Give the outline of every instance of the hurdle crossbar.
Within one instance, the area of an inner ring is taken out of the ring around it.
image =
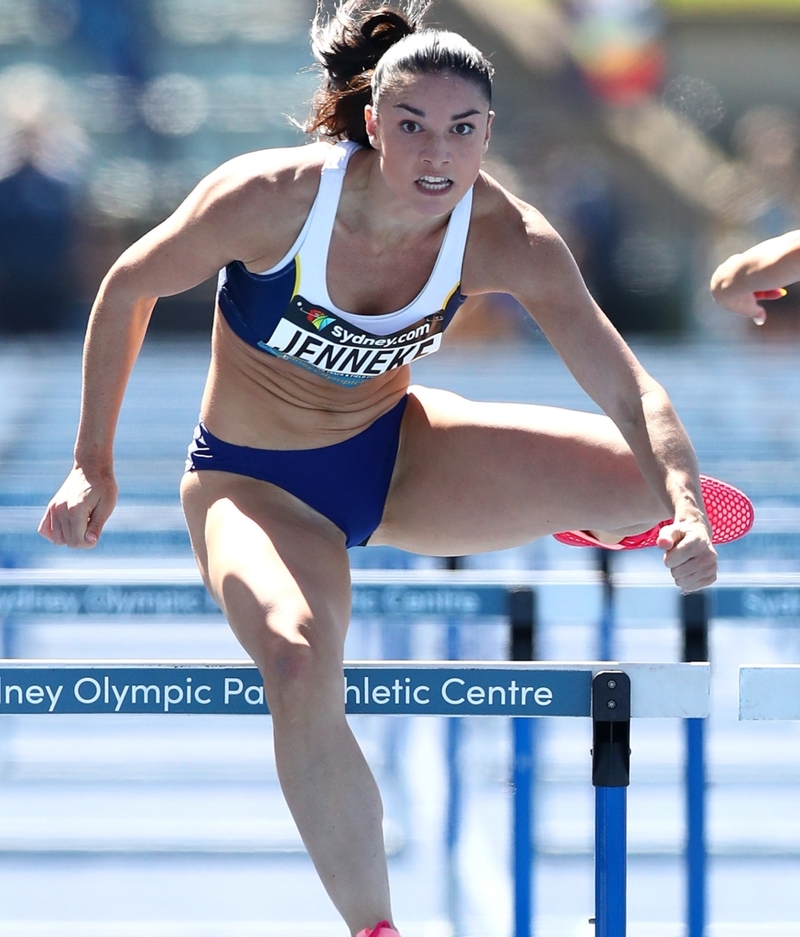
[[[464,662],[382,661],[345,663],[343,691],[348,714],[546,717],[590,717],[592,677],[607,669],[622,670],[631,678],[633,718],[706,718],[709,711],[710,667],[705,663],[515,662]],[[254,664],[237,661],[85,661],[1,660],[0,665],[0,715],[88,713],[128,714],[133,713],[263,715],[268,713],[260,676]]]
[[[164,615],[191,616],[220,615],[220,610],[205,588],[195,569],[165,569],[101,570],[83,574],[70,570],[23,570],[0,570],[0,616],[55,615]],[[486,576],[474,571],[415,571],[354,570],[352,576],[353,614],[385,617],[431,615],[457,616],[461,619],[476,619],[491,616],[506,616],[509,612],[509,594],[515,589],[551,585],[593,585],[600,580],[595,574],[579,575],[558,573],[502,575]]]
[[[739,720],[800,720],[800,665],[788,664],[769,666],[740,666],[739,671]]]
[[[203,585],[195,569],[167,569],[97,570],[85,575],[70,569],[0,569],[0,617],[96,615],[149,616],[193,616],[220,615],[220,610]],[[354,570],[352,575],[353,615],[386,617],[453,616],[469,620],[509,614],[509,593],[518,588],[603,588],[609,584],[599,571],[413,570]],[[800,619],[800,573],[725,574],[707,591],[710,617],[750,621]],[[679,595],[667,572],[657,574],[623,573],[607,577],[614,589],[663,589],[677,601]]]

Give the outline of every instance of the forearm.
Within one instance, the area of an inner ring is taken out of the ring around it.
[[[119,413],[129,377],[142,344],[156,298],[137,296],[125,288],[123,278],[112,271],[102,285],[90,317],[84,348],[81,411],[75,449],[75,463],[87,470],[100,473],[111,472],[113,465],[113,442]]]
[[[697,461],[693,446],[666,393],[661,386],[657,385],[642,392],[638,413],[619,427],[632,449],[641,470],[652,489],[664,499],[665,507],[677,521],[703,519],[704,515]]]

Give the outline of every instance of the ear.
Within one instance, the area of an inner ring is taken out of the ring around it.
[[[494,111],[489,111],[486,131],[485,136],[483,143],[483,152],[486,153],[487,152],[490,139],[491,135],[491,129],[495,113]]]
[[[379,142],[376,110],[373,104],[369,104],[365,106],[365,113],[364,111],[366,130],[367,136],[371,145],[375,150],[379,149]]]

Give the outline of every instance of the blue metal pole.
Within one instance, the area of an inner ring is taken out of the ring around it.
[[[462,719],[455,717],[446,720],[446,758],[448,793],[445,838],[448,883],[447,894],[448,913],[453,931],[453,937],[460,937],[462,932],[461,921],[461,901],[460,880],[458,868],[458,849],[460,837],[463,794],[460,764],[460,754],[463,728]],[[458,660],[460,652],[460,630],[457,622],[451,621],[447,623],[447,660]]]
[[[533,802],[535,778],[535,752],[536,730],[533,719],[511,719],[513,752],[512,776],[514,795],[513,799],[512,866],[514,898],[514,937],[532,937],[534,930],[534,875],[535,853],[534,814]],[[509,593],[510,645],[510,658],[516,661],[530,661],[536,659],[536,604],[534,592],[528,588],[520,588]]]
[[[447,876],[447,899],[448,911],[453,937],[461,937],[463,930],[461,919],[461,899],[460,878],[458,866],[458,849],[460,837],[462,805],[463,797],[460,763],[460,754],[463,728],[461,718],[448,718],[446,725],[446,758],[448,793],[445,840]],[[461,651],[460,621],[451,619],[447,622],[446,641],[446,660],[459,660]],[[463,567],[463,558],[458,556],[446,558],[445,567],[450,570],[457,570]]]
[[[705,728],[703,719],[686,719],[685,723],[686,729],[686,768],[685,772],[687,831],[686,853],[687,937],[704,937],[706,925],[707,861],[705,829],[705,807],[706,779],[704,741]]]
[[[707,881],[708,871],[705,824],[706,799],[705,728],[703,719],[688,719],[686,723],[685,787],[686,795],[686,842],[685,853],[687,937],[704,937],[707,917]],[[681,607],[685,661],[709,661],[709,596],[702,591],[681,596]]]
[[[626,937],[626,821],[627,789],[623,787],[596,787],[595,844],[595,937]]]
[[[533,802],[535,726],[532,719],[512,719],[513,741],[513,864],[514,898],[514,937],[532,937],[533,906],[534,825]]]
[[[631,702],[630,678],[622,671],[605,671],[596,673],[592,681],[592,708],[593,730],[592,757],[592,782],[596,790],[595,799],[595,937],[626,937],[626,826],[627,787],[630,782],[630,724]]]

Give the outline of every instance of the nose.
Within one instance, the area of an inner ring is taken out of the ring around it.
[[[426,140],[426,145],[422,153],[422,160],[432,168],[441,168],[446,166],[451,162],[452,154],[447,141],[441,137],[435,136]]]

